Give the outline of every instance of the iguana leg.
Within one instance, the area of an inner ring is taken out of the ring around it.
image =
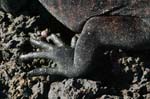
[[[51,39],[51,40],[55,42],[53,43],[59,46],[55,46],[41,41],[37,41],[32,39],[30,39],[31,44],[36,46],[42,49],[44,51],[40,52],[34,52],[23,55],[20,56],[20,59],[23,60],[27,60],[35,58],[43,58],[52,59],[57,62],[57,67],[55,68],[41,68],[35,69],[29,72],[28,73],[29,76],[42,75],[48,75],[46,74],[55,75],[62,75],[67,76],[67,73],[71,71],[68,71],[68,66],[72,66],[73,65],[74,49],[70,47],[65,47],[63,42],[55,35],[53,35]],[[57,41],[54,41],[55,40]]]
[[[38,47],[42,49],[49,50],[53,50],[53,49],[55,46],[51,44],[46,43],[46,42],[34,40],[35,39],[30,39],[31,46],[32,45],[36,45],[34,46]]]
[[[57,36],[55,34],[51,34],[49,37],[49,39],[51,39],[57,47],[60,47],[65,46],[64,42]]]
[[[87,73],[92,69],[94,65],[99,66],[101,66],[99,58],[95,57],[100,55],[100,57],[104,57],[99,53],[98,53],[103,47],[104,46],[110,48],[117,48],[135,50],[145,49],[150,48],[150,42],[149,44],[150,38],[150,26],[146,23],[140,18],[127,16],[96,16],[98,17],[93,17],[88,20],[84,25],[83,29],[75,47],[75,52],[72,48],[68,47],[52,47],[52,49],[47,48],[48,50],[44,52],[38,53],[33,53],[21,56],[22,59],[34,58],[38,57],[42,58],[48,58],[52,59],[57,62],[61,66],[58,66],[58,68],[51,69],[53,68],[43,69],[36,69],[30,72],[31,75],[37,74],[41,75],[46,74],[56,75],[58,74],[63,75],[69,77],[77,77],[83,75]],[[39,46],[40,44],[35,43]],[[94,60],[96,59],[97,61]]]
[[[89,73],[90,70],[92,70],[93,66],[97,66],[101,67],[103,62],[101,59],[104,57],[101,52],[103,47],[113,49],[113,48],[117,48],[129,50],[139,50],[150,49],[150,25],[146,23],[140,18],[128,16],[96,16],[98,17],[93,17],[88,20],[84,25],[82,32],[79,39],[78,40],[75,48],[74,59],[74,70],[79,74],[75,76],[78,76],[87,73]]]

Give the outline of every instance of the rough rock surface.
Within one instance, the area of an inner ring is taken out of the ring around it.
[[[96,83],[96,82],[84,79],[76,79],[78,80],[71,79],[67,79],[69,80],[65,80],[61,82],[55,82],[50,85],[50,90],[48,96],[49,99],[59,99],[57,98],[62,99],[90,99],[95,96],[98,91],[98,83]]]

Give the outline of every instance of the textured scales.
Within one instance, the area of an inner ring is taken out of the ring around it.
[[[29,72],[29,75],[33,76],[34,75],[42,75],[46,74],[55,75],[62,75],[68,77],[77,77],[86,74],[93,68],[94,57],[99,54],[95,54],[97,50],[101,50],[101,48],[105,46],[110,47],[132,50],[149,49],[150,47],[150,0],[39,0],[47,9],[47,10],[61,22],[73,31],[77,31],[81,33],[81,34],[74,49],[72,48],[63,46],[59,47],[49,45],[43,42],[39,42],[31,39],[31,43],[37,46],[41,47],[47,51],[43,52],[35,52],[20,56],[21,59],[23,60],[31,58],[48,58],[52,59],[58,63],[57,68],[46,68],[36,69]],[[95,63],[99,66],[101,64]],[[58,40],[58,38],[57,41],[62,42]]]
[[[101,15],[105,16],[116,15],[131,16],[146,17],[150,16],[150,1],[148,0],[39,0],[47,9],[51,14],[55,16],[58,20],[64,24],[69,28],[74,31],[79,32],[81,32],[84,23],[90,18],[95,16],[99,16]]]

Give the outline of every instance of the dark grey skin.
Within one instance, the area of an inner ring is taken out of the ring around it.
[[[75,48],[68,47],[62,46],[63,44],[59,47],[53,46],[49,44],[31,39],[31,44],[32,44],[44,49],[44,52],[35,52],[20,56],[20,59],[25,60],[33,58],[43,58],[52,59],[58,63],[58,66],[55,68],[42,68],[33,70],[28,73],[30,76],[41,75],[61,75],[67,77],[78,77],[85,74],[92,68],[91,64],[92,64],[95,51],[99,48],[106,46],[114,48],[119,48],[129,50],[141,50],[150,49],[150,4],[149,0],[126,0],[126,2],[123,0],[118,0],[119,3],[110,2],[110,0],[65,0],[65,2],[62,0],[41,0],[40,2],[47,8],[49,12],[53,15],[61,22],[73,31],[82,33],[81,34],[76,44]],[[90,7],[91,3],[88,3],[95,1],[94,4],[101,3],[113,3],[115,4],[104,7]],[[87,3],[84,7],[82,4],[82,2]],[[97,9],[95,10],[89,10],[88,8]],[[68,7],[68,12],[64,10]],[[74,8],[79,8],[77,9]]]

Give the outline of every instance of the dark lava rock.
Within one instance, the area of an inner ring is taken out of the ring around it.
[[[32,94],[31,99],[40,99],[44,97],[42,96],[44,93],[44,84],[41,82],[39,82],[32,87],[32,91],[33,95]]]
[[[98,83],[95,82],[90,80],[82,79],[76,79],[78,80],[72,79],[67,79],[69,80],[65,80],[61,82],[55,82],[51,84],[49,93],[48,98],[51,99],[90,99],[92,98],[97,94],[98,90]]]

